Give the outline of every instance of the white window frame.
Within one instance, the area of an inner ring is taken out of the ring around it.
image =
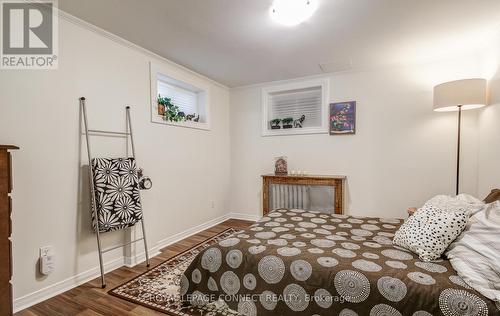
[[[328,134],[329,85],[329,78],[318,79],[275,85],[268,87],[264,87],[261,92],[262,98],[261,104],[262,126],[262,136],[296,135],[311,134]],[[273,130],[269,128],[269,122],[272,118],[269,117],[269,94],[279,92],[298,89],[302,89],[314,87],[317,87],[320,86],[322,91],[321,126],[315,127],[294,128],[286,129],[275,129]]]
[[[166,65],[162,65],[150,63],[150,75],[151,97],[150,109],[151,113],[151,122],[154,123],[189,128],[204,130],[210,130],[210,95],[209,86],[190,76],[184,75]],[[205,118],[205,122],[196,122],[192,121],[178,122],[165,121],[157,112],[158,84],[158,80],[159,76],[167,78],[170,83],[189,90],[194,91],[198,94],[198,107],[202,106]]]

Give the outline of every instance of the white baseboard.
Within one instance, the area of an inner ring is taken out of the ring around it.
[[[98,266],[91,269],[41,289],[21,297],[14,299],[13,304],[13,309],[15,313],[36,304],[76,287],[100,276],[100,270]],[[123,266],[123,257],[120,257],[104,264],[104,269],[106,273],[114,270]]]
[[[144,251],[132,257],[126,256],[124,256],[123,259],[124,266],[131,268],[137,265],[138,264],[145,262],[146,260],[145,252]],[[156,246],[149,250],[149,257],[152,258],[160,254],[159,248]]]
[[[159,254],[161,249],[173,244],[190,236],[198,233],[211,227],[221,223],[231,218],[230,214],[226,214],[214,219],[191,228],[182,232],[173,235],[161,240],[157,242],[155,246],[149,250],[150,257],[153,257]],[[145,261],[145,253],[143,252],[132,257],[124,257],[125,266],[132,267],[137,264]]]
[[[228,214],[231,219],[247,220],[248,221],[257,221],[263,216],[249,214],[243,213],[232,212]]]
[[[96,267],[31,293],[15,299],[13,303],[14,307],[14,312],[17,312],[48,299],[85,283],[99,276],[100,272],[99,267]],[[160,254],[161,249],[223,222],[229,219],[237,219],[255,221],[259,219],[259,216],[240,213],[231,212],[194,227],[161,240],[156,243],[156,245],[149,250],[150,258]],[[145,261],[145,253],[143,252],[131,257],[120,257],[104,264],[106,273],[114,270],[123,266],[132,267]]]
[[[170,245],[175,243],[190,236],[198,233],[209,228],[221,223],[229,219],[229,214],[226,214],[199,225],[191,228],[185,231],[178,233],[167,238],[161,240],[157,242],[157,246],[159,250]]]

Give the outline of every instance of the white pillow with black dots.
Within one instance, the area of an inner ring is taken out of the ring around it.
[[[438,208],[427,202],[423,207],[416,211],[413,215],[409,217],[396,233],[393,242],[394,244],[407,249],[417,254],[422,261],[431,261],[439,259],[451,243],[459,236],[466,226],[470,212],[465,210],[450,212]]]

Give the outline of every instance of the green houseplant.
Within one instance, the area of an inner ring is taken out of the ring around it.
[[[274,119],[270,121],[271,129],[280,129],[281,127],[280,125],[281,119]]]
[[[292,117],[288,117],[283,119],[282,120],[282,124],[284,129],[288,128],[292,128],[293,127],[292,122],[293,122],[293,118]]]
[[[158,102],[158,115],[164,116],[163,117],[163,119],[168,121],[177,122],[182,121],[180,120],[185,120],[185,116],[183,112],[180,112],[180,108],[171,102],[171,98],[165,97],[160,96],[162,95],[158,95],[157,104]]]
[[[170,99],[162,97],[160,96],[162,95],[158,95],[157,102],[158,108],[157,106],[157,111],[158,115],[163,116],[165,115],[165,109],[167,105],[168,104],[170,103]]]
[[[176,122],[184,122],[188,121],[199,122],[200,115],[196,116],[196,113],[186,115],[186,113],[180,110],[180,109],[177,105],[173,104],[171,98],[165,97],[158,95],[157,101],[158,105],[158,115],[162,116],[165,121]]]

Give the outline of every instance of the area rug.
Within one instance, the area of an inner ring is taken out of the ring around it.
[[[205,249],[237,232],[234,228],[230,228],[169,259],[150,270],[119,286],[107,292],[112,295],[126,300],[170,315],[189,316],[215,316],[238,315],[235,312],[229,309],[225,305],[213,304],[209,304],[204,307],[198,307],[186,306],[180,299],[179,290],[180,278],[184,272],[197,255]]]

